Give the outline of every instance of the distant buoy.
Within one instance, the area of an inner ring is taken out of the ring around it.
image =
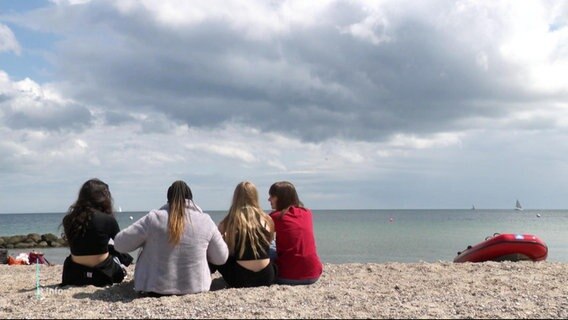
[[[391,216],[389,219],[389,223],[390,221],[392,223],[394,220]]]
[[[540,218],[541,216],[540,212],[539,214],[538,212],[536,216]]]
[[[131,220],[133,220],[133,217],[131,216],[128,218]]]

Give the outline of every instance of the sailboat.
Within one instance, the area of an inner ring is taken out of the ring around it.
[[[472,204],[471,210],[476,210],[475,206],[473,205]]]
[[[523,209],[518,199],[516,200],[515,209],[517,211],[523,211]]]
[[[119,205],[118,212],[122,212],[122,210],[121,205],[120,207]]]

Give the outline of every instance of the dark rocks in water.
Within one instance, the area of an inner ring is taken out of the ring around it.
[[[58,240],[58,237],[55,235],[51,233],[46,233],[48,234],[43,234],[41,237],[42,240],[48,242],[48,243],[52,241]]]
[[[25,241],[25,237],[21,235],[15,235],[17,236],[12,236],[7,239],[7,244],[15,244],[23,241],[24,239]]]
[[[37,243],[41,241],[42,239],[42,238],[39,234],[35,233],[32,233],[27,235],[27,239],[30,239]]]
[[[45,241],[40,241],[37,245],[37,247],[42,248],[47,248],[49,246],[47,242]]]
[[[31,233],[27,235],[17,235],[4,237],[0,237],[0,248],[13,249],[43,248],[55,247],[56,248],[69,246],[66,240],[58,237],[52,233],[42,234],[42,235],[35,233]]]
[[[15,250],[16,249],[25,249],[35,247],[35,243],[23,242],[21,242],[14,245]]]

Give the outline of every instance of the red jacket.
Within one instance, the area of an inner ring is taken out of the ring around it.
[[[278,269],[278,277],[285,279],[294,280],[317,279],[322,273],[323,269],[322,264],[317,254],[311,211],[307,208],[295,207],[291,207],[282,217],[280,211],[275,211],[269,214],[274,222],[276,234],[277,263]]]

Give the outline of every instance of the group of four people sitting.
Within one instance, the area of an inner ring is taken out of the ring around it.
[[[77,201],[71,206],[62,223],[71,253],[66,259],[63,266],[62,285],[87,285],[104,286],[121,282],[127,273],[125,267],[134,260],[128,253],[140,248],[134,274],[134,289],[142,295],[154,296],[186,294],[209,291],[212,281],[211,274],[218,270],[229,287],[244,287],[267,286],[274,283],[291,285],[312,284],[318,280],[323,270],[316,248],[311,211],[303,206],[292,183],[284,181],[274,183],[269,190],[269,201],[273,211],[268,215],[260,208],[257,188],[249,181],[239,183],[235,189],[231,206],[228,213],[218,225],[194,202],[191,190],[184,181],[176,181],[167,190],[167,204],[151,212],[121,231],[113,213],[112,197],[108,185],[98,179],[91,179],[84,183],[80,190]],[[275,238],[275,253],[271,246]]]

